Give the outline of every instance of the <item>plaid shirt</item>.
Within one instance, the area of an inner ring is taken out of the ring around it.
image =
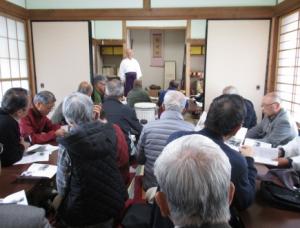
[[[57,188],[59,195],[64,196],[69,183],[71,172],[71,161],[69,156],[65,148],[61,145],[59,145],[58,158],[57,167],[58,165],[56,177],[56,182]]]

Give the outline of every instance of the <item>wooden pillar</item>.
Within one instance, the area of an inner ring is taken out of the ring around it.
[[[150,9],[151,7],[151,0],[143,0],[143,9]]]
[[[126,22],[124,19],[122,22],[122,33],[123,49],[123,57],[127,56],[126,55],[127,41],[127,31]]]
[[[29,88],[31,92],[31,96],[33,97],[36,93],[36,81],[34,63],[33,44],[32,32],[31,31],[32,29],[30,20],[27,20],[23,23],[25,23],[26,34],[27,38],[27,56],[28,62],[27,60],[28,66],[28,74],[29,84]]]
[[[267,83],[267,87],[266,92],[270,92],[274,91],[275,87],[276,80],[277,66],[277,55],[278,49],[279,29],[279,17],[273,17],[271,23],[270,45],[269,57],[268,68]]]
[[[191,36],[191,20],[187,20],[186,33],[186,62],[185,79],[185,86],[186,96],[190,97],[190,52],[191,42],[190,44]]]

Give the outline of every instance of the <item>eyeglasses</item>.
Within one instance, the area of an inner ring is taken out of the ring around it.
[[[49,105],[45,105],[46,109],[51,111],[52,110],[54,109],[55,105],[53,104],[47,104]]]
[[[272,102],[274,103],[266,104],[261,104],[261,107],[268,107],[276,103],[277,102]]]

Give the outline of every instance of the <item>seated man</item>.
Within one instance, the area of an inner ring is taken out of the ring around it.
[[[119,215],[123,208],[127,193],[116,161],[117,151],[117,141],[115,132],[111,124],[105,124],[93,119],[93,104],[89,97],[80,93],[74,93],[65,98],[63,105],[63,113],[68,123],[71,127],[70,133],[64,137],[59,138],[60,147],[58,161],[58,170],[56,179],[59,196],[63,199],[58,208],[58,216],[69,226],[81,227],[96,225],[99,227],[112,227],[113,219]]]
[[[55,124],[65,125],[67,124],[62,113],[62,106],[63,102],[62,101],[56,109],[51,118],[52,123]],[[90,97],[92,95],[93,89],[92,85],[86,81],[84,81],[79,84],[77,91],[78,92],[82,93]]]
[[[1,162],[3,166],[9,166],[18,161],[22,158],[24,150],[26,150],[29,144],[23,141],[25,140],[20,136],[20,131],[18,123],[19,119],[27,115],[29,103],[28,93],[26,89],[20,88],[12,88],[7,90],[3,97],[0,110],[0,141],[3,145],[3,150],[1,156]]]
[[[244,98],[245,117],[243,124],[243,128],[244,127],[249,129],[253,127],[257,124],[257,119],[256,112],[255,112],[253,103],[249,100]],[[223,94],[239,94],[237,89],[233,86],[228,86],[223,89]]]
[[[300,171],[300,136],[296,137],[291,141],[287,144],[283,146],[279,146],[279,151],[278,166],[284,168],[293,168],[296,170]]]
[[[165,96],[163,105],[165,110],[161,115],[160,119],[151,122],[145,125],[143,129],[138,143],[137,150],[137,159],[140,164],[145,164],[145,173],[143,179],[143,186],[145,190],[157,186],[157,182],[153,171],[153,167],[156,160],[166,145],[168,137],[173,133],[177,131],[191,131],[195,128],[193,125],[185,121],[182,115],[183,109],[184,111],[186,101],[185,97],[181,92],[175,91],[169,91]]]
[[[131,139],[129,138],[129,134],[135,134],[138,138],[141,132],[142,127],[137,118],[134,110],[130,107],[121,103],[121,99],[123,98],[124,89],[123,84],[120,80],[115,79],[107,82],[106,87],[105,94],[106,92],[106,98],[104,102],[102,107],[104,112],[105,118],[111,123],[117,124],[122,130],[125,136],[128,147],[128,150],[130,153],[132,148],[131,143]]]
[[[259,124],[251,129],[247,132],[246,137],[258,140],[263,142],[270,143],[273,147],[277,147],[279,145],[283,145],[287,143],[297,136],[297,127],[295,121],[293,121],[287,111],[281,107],[281,100],[278,94],[274,92],[266,94],[263,98],[261,106],[263,112],[265,116]]]
[[[106,76],[98,75],[94,77],[93,82],[93,88],[92,99],[95,105],[101,105],[103,103],[104,99],[105,92],[105,88],[107,80]]]
[[[176,80],[172,80],[169,82],[169,86],[168,89],[160,92],[158,103],[158,106],[161,107],[163,103],[165,94],[169,91],[172,90],[178,90],[179,88],[179,84]]]
[[[192,135],[179,138],[167,145],[155,163],[154,172],[161,190],[156,193],[156,201],[160,208],[163,216],[169,216],[176,227],[225,227],[230,227],[228,223],[230,216],[229,206],[234,194],[234,186],[230,181],[231,171],[231,167],[228,159],[219,146],[207,137],[200,135]]]
[[[143,102],[151,102],[151,100],[148,94],[142,87],[142,81],[140,80],[135,80],[133,84],[133,89],[128,93],[127,98],[127,103],[130,107],[134,108],[134,104],[136,103]]]
[[[65,135],[65,131],[58,124],[54,124],[49,120],[47,116],[53,108],[55,104],[56,98],[51,92],[47,91],[42,91],[34,96],[32,107],[29,110],[27,116],[23,117],[20,122],[20,127],[21,135],[28,140],[32,144],[48,144],[46,143],[56,144],[56,137]]]
[[[231,180],[235,186],[236,190],[232,206],[240,210],[246,209],[254,201],[255,195],[255,182],[257,171],[254,165],[253,152],[250,148],[246,147],[241,149],[241,154],[231,148],[224,143],[224,141],[235,135],[237,131],[241,128],[244,117],[244,105],[243,98],[238,95],[221,95],[213,100],[208,111],[204,129],[197,132],[176,132],[169,137],[169,142],[184,135],[199,134],[206,136],[218,144],[227,156],[228,157],[232,167]]]

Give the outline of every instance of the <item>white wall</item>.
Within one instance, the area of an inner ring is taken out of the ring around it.
[[[76,90],[81,81],[90,81],[90,68],[89,45],[89,39],[88,22],[32,22],[33,43],[37,89],[37,91],[48,90],[54,93],[57,99],[57,104],[61,102],[65,96]],[[44,88],[40,87],[43,82]]]
[[[122,39],[122,21],[95,21],[91,22],[93,23],[92,30],[93,28],[93,38],[98,39]]]
[[[126,27],[162,27],[186,27],[187,23],[187,21],[185,20],[138,20],[134,21],[126,21]]]
[[[150,86],[148,85],[155,84],[159,85],[163,88],[164,76],[164,67],[150,67],[151,58],[150,37],[150,30],[131,30],[131,39],[133,39],[133,49],[135,54],[135,58],[139,61],[141,68],[143,76],[143,87]],[[164,30],[164,40],[165,38],[164,47],[164,60],[172,60],[176,61],[176,78],[181,80],[184,53],[185,37],[185,30]]]
[[[205,109],[207,110],[213,98],[220,95],[224,87],[230,85],[236,86],[241,95],[253,102],[258,118],[261,119],[261,110],[260,106],[262,97],[264,93],[265,80],[266,76],[269,38],[269,34],[270,20],[209,20],[208,23],[206,68],[205,83]],[[256,89],[258,85],[260,88]]]
[[[206,22],[208,21],[204,20],[191,20],[191,38],[194,39],[205,39],[206,35]]]
[[[143,6],[143,1],[139,0],[26,0],[28,10],[29,9],[88,9],[97,8],[101,9],[114,8],[142,8]]]
[[[208,0],[177,0],[151,0],[151,7],[154,8],[171,8],[176,7],[174,8],[197,7],[215,7],[220,6],[218,7],[225,6],[269,6],[276,5],[276,0]]]

